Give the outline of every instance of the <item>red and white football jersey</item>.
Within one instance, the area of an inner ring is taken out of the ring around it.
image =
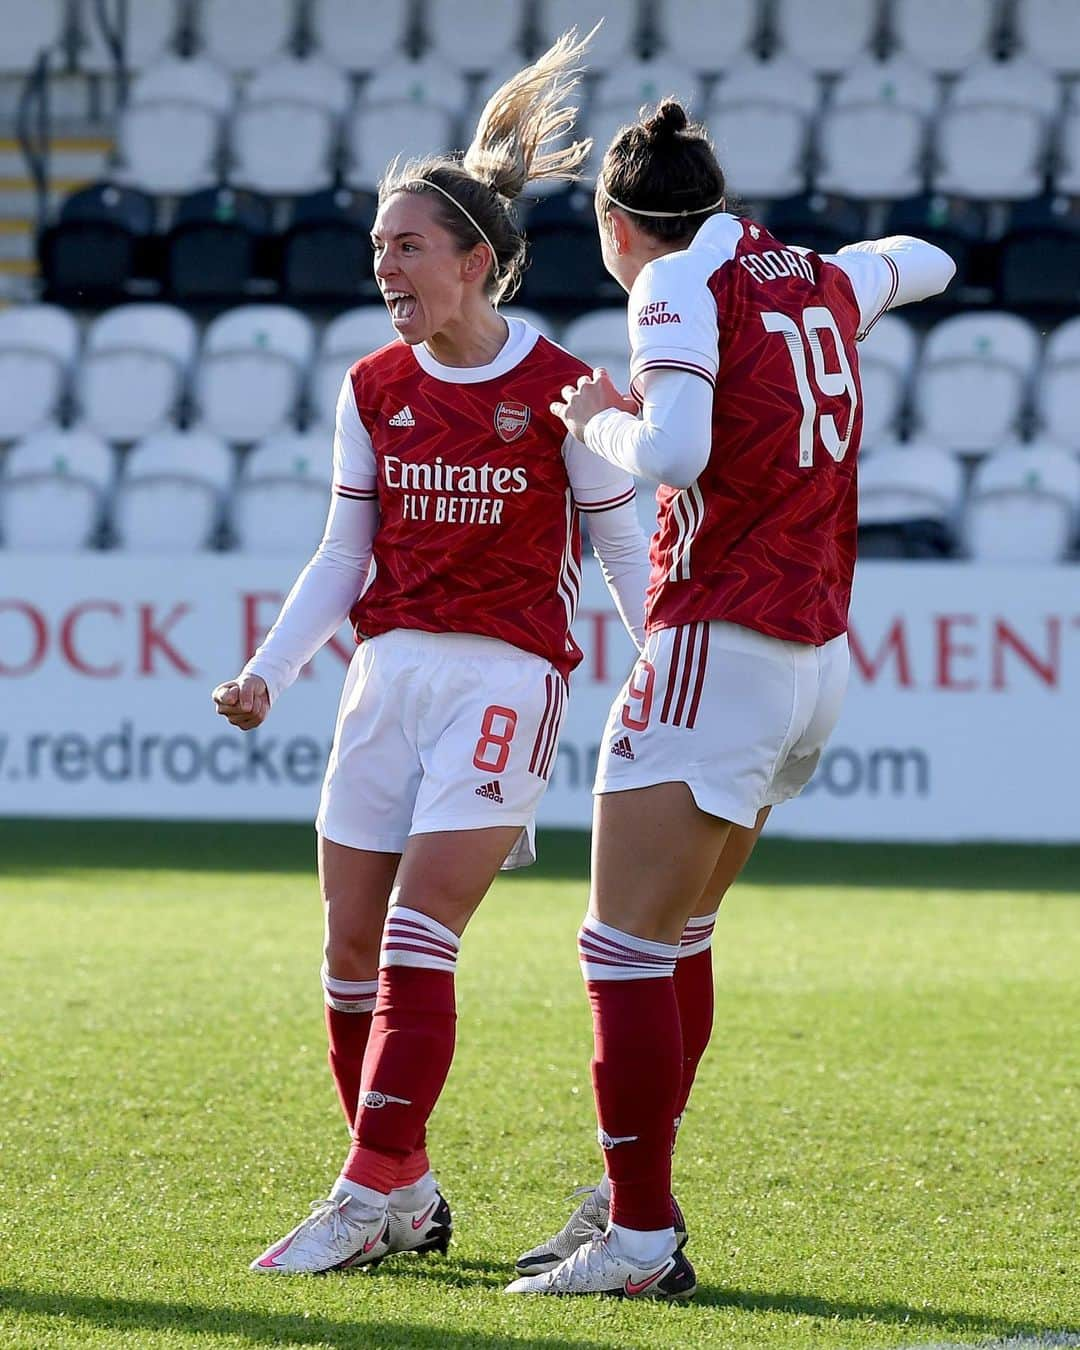
[[[863,418],[856,341],[888,306],[895,293],[896,267],[889,258],[859,252],[828,259],[784,246],[755,222],[720,213],[706,221],[688,248],[657,258],[642,270],[631,292],[628,314],[631,348],[631,388],[640,396],[640,378],[652,368],[690,370],[714,385],[712,448],[706,468],[695,483],[685,489],[658,489],[658,527],[652,541],[647,631],[707,620],[726,620],[784,640],[820,645],[846,630],[856,544],[856,457]]]
[[[579,592],[581,552],[578,512],[604,512],[634,499],[633,478],[586,450],[548,409],[563,386],[590,372],[587,366],[520,320],[511,319],[509,339],[492,364],[475,368],[443,367],[425,348],[396,341],[357,362],[347,374],[338,402],[334,491],[347,498],[378,501],[380,518],[373,545],[373,576],[349,615],[359,640],[394,629],[472,633],[496,638],[548,660],[566,676],[582,658],[570,632]]]

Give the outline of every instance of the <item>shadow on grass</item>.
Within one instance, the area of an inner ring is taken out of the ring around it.
[[[437,1347],[528,1347],[532,1350],[556,1350],[566,1346],[578,1350],[619,1350],[619,1342],[560,1337],[516,1337],[503,1332],[489,1334],[474,1330],[455,1331],[444,1327],[425,1327],[378,1317],[367,1321],[359,1307],[352,1323],[320,1316],[143,1300],[27,1291],[0,1286],[0,1309],[26,1315],[58,1317],[74,1332],[74,1324],[80,1322],[120,1332],[161,1332],[190,1335],[239,1336],[254,1345],[315,1345],[343,1350],[394,1350],[425,1350]]]
[[[891,1301],[860,1303],[785,1292],[754,1291],[699,1285],[694,1301],[695,1305],[814,1317],[831,1321],[872,1320],[878,1323],[902,1325],[916,1332],[924,1328],[984,1337],[1030,1337],[1065,1334],[1077,1329],[1063,1324],[1034,1326],[1029,1322],[1018,1322],[1007,1318],[927,1307],[917,1307]]]
[[[315,878],[315,835],[311,826],[294,824],[107,821],[52,821],[0,818],[0,876],[40,877],[87,869],[218,871],[230,873],[296,873]],[[765,835],[744,874],[747,885],[896,887],[920,889],[1011,890],[1080,893],[1080,846],[979,844],[908,845],[771,839]],[[509,888],[532,879],[564,879],[584,881],[588,874],[589,836],[585,831],[549,830],[539,832],[539,865],[503,878]]]

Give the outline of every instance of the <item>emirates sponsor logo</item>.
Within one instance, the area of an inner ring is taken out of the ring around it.
[[[634,760],[635,757],[629,737],[624,735],[612,745],[610,753],[628,760]]]
[[[531,419],[531,409],[522,403],[510,401],[501,401],[495,409],[494,418],[495,429],[502,440],[507,443],[512,443],[523,435]]]
[[[501,786],[497,779],[478,787],[475,791],[477,795],[498,803],[503,803],[504,799],[501,793]]]

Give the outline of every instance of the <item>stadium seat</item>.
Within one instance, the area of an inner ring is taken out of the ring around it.
[[[633,58],[641,43],[641,16],[639,5],[631,0],[615,5],[599,0],[537,0],[535,20],[538,41],[545,48],[574,25],[581,36],[585,35],[602,19],[602,25],[595,34],[585,58],[585,64],[595,69]]]
[[[348,187],[369,190],[375,187],[390,162],[399,157],[402,161],[439,153],[450,149],[453,137],[452,121],[448,113],[441,107],[409,101],[360,106],[348,120],[346,126],[346,142],[349,162],[344,181]]]
[[[1013,27],[1022,51],[1051,70],[1063,74],[1080,74],[1080,7],[1067,0],[1015,0]]]
[[[313,192],[332,179],[332,157],[336,129],[333,114],[316,104],[291,98],[276,98],[263,102],[245,102],[235,115],[231,129],[232,164],[228,176],[237,186],[272,195],[290,195]]]
[[[222,440],[202,427],[185,430],[166,430],[151,435],[134,446],[126,461],[114,502],[113,527],[119,548],[145,553],[186,553],[200,550],[212,544],[219,528],[224,499],[233,479],[233,456]]]
[[[712,0],[656,0],[655,11],[656,36],[663,55],[684,62],[697,73],[726,69],[745,55],[758,36],[761,6],[758,0],[729,0],[721,7]]]
[[[975,63],[961,74],[949,91],[948,106],[952,109],[997,106],[1028,108],[1048,121],[1058,114],[1062,90],[1051,72],[1043,65],[1024,57],[1014,57],[1007,60],[989,59]]]
[[[57,306],[41,304],[27,304],[0,311],[0,441],[12,440],[28,434],[55,417],[72,371],[79,346],[79,328],[70,312]]]
[[[311,322],[297,310],[277,305],[247,305],[225,312],[207,327],[195,380],[195,398],[205,429],[236,443],[253,442],[277,430],[295,416],[298,400],[314,351],[314,332]]]
[[[184,390],[197,347],[197,331],[193,319],[182,310],[163,304],[135,304],[116,307],[97,318],[88,330],[85,350],[78,372],[76,396],[84,424],[109,441],[130,443],[162,427],[175,411]]]
[[[139,0],[139,4],[127,4],[124,56],[127,71],[138,72],[160,59],[176,40],[180,17],[178,0]],[[114,58],[104,38],[98,18],[96,0],[77,0],[76,8],[77,32],[77,64],[81,71],[97,74],[111,74],[114,70]]]
[[[814,178],[820,190],[841,195],[859,195],[873,199],[894,200],[912,195],[922,186],[925,131],[923,116],[906,107],[880,103],[850,104],[830,110],[824,117],[819,132],[819,164]]]
[[[510,59],[522,64],[520,56],[525,20],[524,7],[519,0],[502,0],[494,4],[489,0],[457,0],[451,5],[442,3],[428,4],[425,13],[425,31],[428,42],[435,51],[431,53],[449,69],[475,73],[486,71]]]
[[[569,323],[563,333],[562,345],[579,358],[594,367],[603,367],[607,369],[618,389],[625,393],[629,391],[629,344],[626,312],[623,307],[598,310],[583,315]]]
[[[844,245],[865,239],[868,233],[866,204],[856,199],[829,195],[819,192],[797,194],[771,202],[762,213],[767,228],[782,242],[810,249],[821,254],[835,253]]]
[[[281,287],[292,300],[319,303],[347,301],[375,294],[377,290],[373,275],[370,233],[377,210],[376,193],[338,188],[320,191],[298,199],[294,204],[291,222],[282,242]]]
[[[51,552],[81,549],[90,545],[100,526],[103,500],[114,474],[114,455],[101,439],[83,427],[64,429],[52,424],[13,446],[6,457],[0,477],[0,533],[8,550]]]
[[[287,100],[320,107],[336,117],[342,117],[350,105],[352,91],[348,77],[340,66],[318,57],[310,56],[301,59],[290,54],[259,68],[254,72],[244,89],[244,102],[250,104]]]
[[[460,72],[448,69],[434,54],[419,60],[401,59],[383,65],[369,77],[362,88],[359,98],[362,106],[410,103],[420,106],[440,108],[453,120],[459,116],[468,101],[468,82]],[[515,59],[506,75],[514,73],[520,68],[520,61]]]
[[[818,72],[833,73],[842,71],[868,52],[876,36],[879,9],[865,0],[817,0],[809,6],[804,0],[777,0],[774,13],[774,34],[778,47]]]
[[[1046,129],[1043,117],[1031,108],[1001,104],[951,108],[946,111],[937,128],[936,151],[937,167],[933,175],[933,188],[940,193],[999,200],[1019,200],[1037,195],[1043,187],[1045,172]]]
[[[366,6],[361,20],[354,0],[312,0],[309,23],[314,45],[323,56],[350,71],[373,71],[403,53],[410,28],[411,9],[410,0],[381,0],[378,4]]]
[[[564,308],[614,301],[624,294],[604,268],[597,235],[592,193],[579,186],[571,186],[552,193],[541,200],[530,213],[527,225],[532,257],[525,272],[519,298],[526,306]]]
[[[1038,353],[1038,340],[1034,329],[1021,318],[1003,312],[969,313],[944,320],[931,330],[925,342],[915,387],[914,410],[921,435],[949,449],[970,453],[983,453],[1016,434]]]
[[[334,428],[333,423],[316,425],[303,432],[287,432],[268,439],[253,448],[243,463],[233,503],[231,524],[238,548],[250,553],[302,555],[314,550],[322,534],[327,513],[332,472]]]
[[[591,102],[592,109],[634,106],[636,112],[641,106],[655,104],[668,95],[675,95],[690,112],[700,116],[703,112],[703,103],[698,75],[690,66],[680,61],[662,57],[658,59],[625,62],[606,72],[600,77]]]
[[[964,522],[964,538],[968,553],[978,561],[1002,563],[1052,563],[1063,559],[1073,542],[1080,508],[1080,464],[1075,455],[1057,446],[1032,443],[1007,446],[978,464],[970,486]]]
[[[1037,390],[1036,400],[1041,432],[1048,439],[1074,450],[1080,449],[1080,319],[1072,319],[1057,328],[1047,342]]]
[[[831,108],[873,105],[902,108],[925,117],[931,116],[941,101],[940,85],[927,70],[908,55],[897,53],[885,59],[867,58],[859,61],[840,76],[830,93]]]
[[[149,255],[156,211],[150,195],[136,189],[105,182],[91,185],[70,195],[62,204],[58,221],[46,229],[39,238],[39,255],[48,297],[95,304],[121,298],[151,269]]]
[[[196,302],[234,298],[246,294],[265,265],[264,254],[271,227],[271,205],[259,194],[222,187],[191,194],[180,201],[174,223],[165,243],[165,278],[168,291],[178,301]]]
[[[885,439],[894,438],[914,364],[916,343],[915,335],[907,321],[894,314],[883,315],[858,345],[860,377],[863,400],[863,422],[862,443],[871,449]]]
[[[295,35],[296,13],[295,0],[198,0],[198,29],[206,54],[225,69],[236,72],[255,70],[284,51]]]
[[[210,186],[218,179],[217,161],[220,145],[220,118],[207,108],[188,101],[162,100],[134,104],[122,110],[117,127],[117,142],[123,164],[118,176],[121,181],[152,194],[177,194],[195,191]]]
[[[997,0],[949,0],[945,5],[939,0],[893,0],[890,17],[891,32],[898,49],[935,73],[952,73],[960,71],[989,53],[997,15]]]
[[[333,424],[337,399],[345,373],[355,361],[394,340],[396,336],[385,305],[379,304],[352,309],[331,321],[324,330],[312,375],[309,394],[309,406],[315,421]]]
[[[792,109],[807,118],[816,116],[821,98],[821,86],[811,70],[804,64],[790,56],[779,54],[767,60],[749,56],[733,65],[718,82],[707,104],[707,119],[711,123],[714,117],[729,105],[741,106],[758,103]]]
[[[1008,307],[1075,310],[1080,301],[1080,197],[1055,194],[1015,204],[1010,214],[1008,228],[999,245],[1001,303]]]
[[[967,198],[955,197],[936,192],[918,194],[910,198],[892,203],[887,213],[882,233],[886,236],[897,234],[909,234],[938,245],[948,253],[956,265],[956,279],[943,296],[933,298],[926,304],[953,303],[954,294],[977,281],[983,246],[988,234],[988,213],[986,204]]]
[[[228,74],[212,62],[202,57],[189,58],[169,55],[144,70],[133,82],[129,96],[129,105],[134,106],[146,103],[176,102],[193,104],[206,109],[222,117],[228,115],[234,101],[234,85]]]
[[[788,197],[803,190],[806,182],[807,125],[802,114],[791,108],[765,102],[749,102],[742,104],[717,104],[710,110],[709,123],[730,193],[750,199]]]
[[[1059,161],[1054,178],[1054,185],[1057,192],[1064,194],[1080,195],[1080,103],[1076,103],[1074,94],[1074,106],[1068,110],[1060,125],[1058,150]]]
[[[66,0],[34,0],[34,4],[19,4],[9,7],[0,24],[0,72],[25,73],[33,67],[41,51],[59,46],[63,38],[67,20]]]
[[[877,558],[930,559],[948,557],[954,550],[955,523],[962,493],[962,469],[953,456],[932,444],[887,442],[864,457],[860,455],[858,519],[860,556]]]

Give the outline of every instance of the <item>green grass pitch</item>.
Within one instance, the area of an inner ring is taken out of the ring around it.
[[[569,1190],[599,1174],[588,1076],[589,1024],[573,948],[586,891],[583,837],[547,836],[542,867],[498,883],[465,939],[459,973],[459,1055],[429,1134],[438,1172],[455,1211],[456,1237],[448,1258],[393,1257],[375,1272],[288,1281],[249,1275],[246,1263],[328,1189],[347,1142],[326,1069],[318,975],[320,923],[309,830],[287,827],[0,823],[0,1347],[60,1347],[575,1347],[586,1350],[656,1347],[905,1347],[1035,1336],[1060,1343],[1080,1328],[1078,1256],[1080,1079],[1077,1015],[1079,850],[801,845],[768,840],[721,914],[715,947],[717,1025],[680,1142],[675,1171],[701,1286],[691,1306],[502,1298],[515,1254],[564,1221]]]

